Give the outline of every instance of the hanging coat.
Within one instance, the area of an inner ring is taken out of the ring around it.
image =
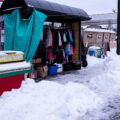
[[[10,14],[8,14],[4,15],[5,33],[5,39],[4,46],[4,50],[9,50],[20,51],[24,52],[24,58],[29,62],[31,61],[34,56],[40,41],[41,35],[43,31],[43,28],[44,22],[47,17],[46,15],[34,9],[31,16],[26,20],[22,19],[21,18],[19,10],[17,10],[19,9],[15,10]]]
[[[53,38],[52,33],[49,27],[48,37],[47,38],[48,46],[46,47],[52,47],[53,43],[53,39],[52,36]]]
[[[64,32],[63,39],[64,43],[67,43],[67,38],[65,33]]]
[[[67,53],[69,55],[73,55],[73,45],[72,47],[73,40],[71,34],[69,30],[67,30],[67,35],[68,43],[66,47]]]
[[[52,29],[53,37],[53,48],[56,49],[59,47],[58,32],[56,29]]]
[[[58,34],[59,46],[60,48],[62,46],[62,42],[60,32],[58,30]]]

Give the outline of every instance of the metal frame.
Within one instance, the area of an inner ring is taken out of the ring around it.
[[[118,0],[118,11],[117,24],[117,54],[120,55],[120,0]]]

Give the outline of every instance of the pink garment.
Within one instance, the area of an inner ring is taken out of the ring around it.
[[[52,63],[52,52],[50,48],[48,48],[48,58]]]

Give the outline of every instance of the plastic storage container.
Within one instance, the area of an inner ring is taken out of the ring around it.
[[[48,68],[48,75],[53,76],[51,75],[56,75],[57,74],[58,66],[56,65],[49,65]]]
[[[69,71],[73,70],[73,63],[68,63],[63,65],[63,70],[65,71]]]
[[[55,64],[58,66],[57,73],[62,73],[63,71],[63,65],[61,64]]]
[[[11,91],[13,89],[17,89],[21,87],[21,84],[24,79],[24,74],[19,74],[21,75],[17,75],[6,77],[0,78],[0,94],[1,96],[3,92],[7,91]]]
[[[103,54],[103,53],[102,49],[97,49],[96,53],[96,57],[99,58],[101,58]]]
[[[95,54],[95,50],[89,50],[88,53],[90,56],[94,56]]]

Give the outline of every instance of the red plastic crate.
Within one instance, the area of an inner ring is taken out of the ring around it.
[[[24,74],[20,74],[22,75],[17,75],[13,76],[0,78],[0,95],[4,94],[2,93],[6,91],[11,91],[13,89],[17,89],[21,87],[21,84],[24,79]]]

